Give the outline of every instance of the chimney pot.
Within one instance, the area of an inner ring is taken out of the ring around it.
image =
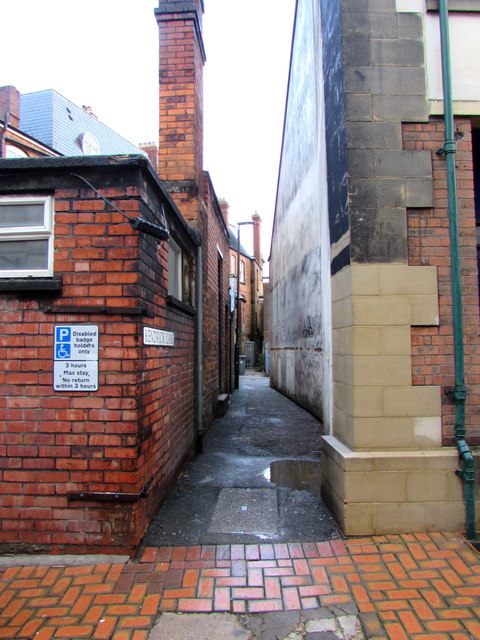
[[[220,199],[219,202],[220,208],[226,225],[228,226],[229,209],[229,205],[227,201],[224,199]]]
[[[254,222],[253,229],[253,251],[255,260],[261,265],[261,245],[260,241],[261,229],[261,218],[257,211],[252,216],[252,221]]]

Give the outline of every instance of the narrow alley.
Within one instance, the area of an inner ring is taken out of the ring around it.
[[[229,410],[225,416],[217,419],[204,439],[202,452],[187,465],[143,540],[144,546],[176,546],[181,545],[319,541],[342,538],[341,532],[320,498],[320,438],[322,434],[322,425],[306,411],[270,387],[269,379],[262,374],[247,369],[247,375],[240,377],[240,388],[232,396]]]

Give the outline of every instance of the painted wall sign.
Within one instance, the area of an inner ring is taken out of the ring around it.
[[[174,347],[174,342],[175,334],[171,332],[148,327],[144,327],[143,332],[144,345],[165,346]]]
[[[54,391],[98,391],[98,325],[57,325],[54,329]]]

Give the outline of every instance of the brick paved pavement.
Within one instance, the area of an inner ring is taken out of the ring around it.
[[[138,560],[116,565],[55,566],[54,558],[49,566],[12,566],[2,571],[0,582],[0,638],[46,640],[61,638],[108,640],[147,640],[155,621],[162,612],[230,612],[238,614],[278,611],[319,610],[335,607],[342,611],[358,612],[370,640],[471,640],[480,638],[480,556],[457,535],[433,533],[305,543],[157,548],[144,548]]]

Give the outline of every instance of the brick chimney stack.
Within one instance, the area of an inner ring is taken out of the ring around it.
[[[179,193],[197,195],[202,183],[203,161],[203,67],[206,60],[202,36],[203,0],[159,0],[159,6],[155,13],[159,29],[160,50],[159,79],[160,122],[159,131],[158,176],[167,183],[173,196],[182,210]],[[192,212],[182,211],[187,218],[195,215],[192,208]]]
[[[4,119],[7,112],[9,115],[9,124],[19,129],[20,121],[20,92],[13,86],[4,86],[0,88],[0,119]]]
[[[256,211],[252,216],[252,221],[254,222],[253,229],[253,249],[254,257],[261,267],[261,245],[260,241],[261,229],[261,218]]]
[[[220,207],[225,223],[228,228],[229,209],[229,205],[227,201],[224,199],[220,199],[219,202]]]

